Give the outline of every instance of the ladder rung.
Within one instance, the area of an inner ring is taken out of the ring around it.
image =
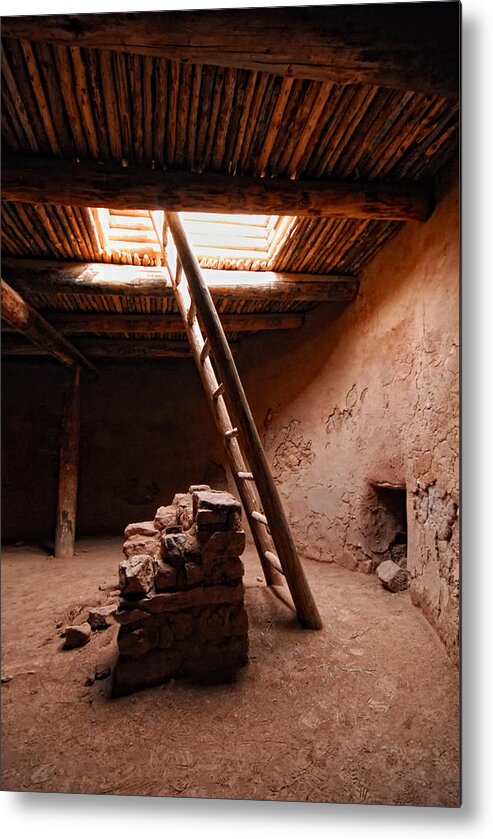
[[[217,388],[213,391],[212,396],[213,399],[216,400],[224,393],[224,384],[220,383]]]
[[[267,526],[269,524],[265,515],[254,510],[251,514],[252,518],[257,521]]]
[[[178,259],[177,261],[175,277],[175,287],[178,287],[181,281],[182,277],[182,265],[180,260]]]
[[[200,362],[203,364],[205,360],[208,356],[210,353],[210,347],[209,340],[210,339],[206,338],[200,352]]]
[[[187,317],[187,321],[189,325],[192,325],[195,320],[196,316],[196,307],[195,305],[192,300],[192,302],[188,311]]]
[[[230,439],[238,436],[238,427],[234,427],[224,432],[224,437],[228,439]]]
[[[279,572],[284,575],[284,571],[278,558],[273,552],[267,551],[264,554],[266,560]]]
[[[244,480],[248,480],[252,481],[255,480],[254,477],[253,473],[249,472],[247,472],[239,471],[237,474],[240,479]]]

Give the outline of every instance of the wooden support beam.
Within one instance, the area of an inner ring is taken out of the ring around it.
[[[74,555],[77,501],[80,424],[80,366],[75,366],[69,373],[69,378],[66,389],[60,452],[59,479],[56,530],[55,541],[55,557],[68,558]]]
[[[22,333],[40,348],[46,351],[65,364],[71,366],[83,364],[94,372],[98,372],[90,362],[31,306],[9,285],[2,278],[1,282],[2,300],[1,316],[11,326]]]
[[[97,359],[119,359],[123,361],[138,359],[179,359],[191,357],[189,344],[181,341],[167,341],[150,339],[146,340],[128,339],[105,339],[86,338],[77,340],[77,345],[86,357]],[[9,334],[2,334],[2,356],[9,357],[43,357],[50,354],[47,350]],[[233,344],[233,353],[237,352],[237,347]]]
[[[343,84],[360,83],[456,96],[458,91],[460,4],[456,2],[428,2],[424,8],[421,4],[405,3],[391,4],[214,10],[4,17],[2,22],[3,37],[43,41],[75,47],[110,49],[160,57],[187,63],[211,64]]]
[[[167,333],[185,336],[185,329],[181,316],[173,314],[135,314],[80,312],[46,312],[46,317],[55,328],[66,335],[73,335],[89,333],[99,333],[108,335],[126,333],[132,335],[145,333],[157,335]],[[221,321],[225,332],[255,332],[269,330],[295,329],[301,327],[304,321],[303,316],[297,313],[271,314],[254,313],[250,314],[221,314]],[[210,352],[207,346],[205,354]]]
[[[2,260],[3,272],[8,279],[21,293],[30,295],[39,292],[44,294],[59,293],[65,295],[109,295],[117,297],[173,297],[173,291],[165,268],[152,268],[95,263],[62,262],[51,260],[32,260],[7,257]],[[355,276],[302,274],[267,272],[227,271],[202,269],[202,274],[214,300],[221,298],[241,299],[294,300],[314,302],[343,301],[351,302],[357,295],[359,282]]]
[[[323,180],[229,176],[213,173],[199,174],[134,166],[126,167],[91,162],[73,163],[59,159],[4,154],[2,172],[2,199],[20,202],[123,209],[145,207],[151,210],[261,214],[396,220],[426,220],[432,212],[433,200],[430,191],[415,184],[360,183]]]
[[[359,288],[359,280],[353,276],[322,274],[268,272],[234,271],[207,269],[201,269],[204,280],[214,301],[218,299],[236,299],[261,300],[328,302],[351,302],[356,298]]]

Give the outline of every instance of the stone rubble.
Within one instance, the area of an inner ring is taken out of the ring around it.
[[[187,493],[176,494],[171,505],[159,507],[153,522],[134,523],[127,526],[123,548],[126,558],[119,565],[121,599],[115,618],[119,625],[118,638],[119,657],[114,671],[113,695],[117,696],[184,676],[194,681],[217,682],[230,680],[236,670],[248,662],[248,618],[244,607],[243,564],[240,557],[245,547],[245,534],[241,526],[241,505],[231,494],[202,485],[192,485]]]
[[[114,623],[114,616],[118,607],[116,603],[110,605],[93,607],[89,609],[88,620],[92,630],[100,630],[105,629]]]
[[[78,625],[67,626],[65,630],[65,648],[72,649],[82,646],[89,641],[91,634],[91,628],[90,623],[86,622]]]
[[[154,568],[153,557],[146,553],[130,554],[126,551],[132,551],[134,546],[129,544],[129,539],[124,545],[123,551],[127,554],[127,558],[120,563],[119,570],[120,591],[126,595],[144,595],[151,590],[153,586]]]
[[[406,590],[409,585],[409,572],[401,567],[392,560],[386,560],[379,565],[376,571],[378,578],[384,587],[393,593]]]
[[[154,522],[139,522],[137,523],[133,523],[128,525],[124,531],[124,535],[128,538],[138,535],[142,536],[153,537],[157,534],[157,530],[156,526]]]
[[[107,678],[111,675],[111,667],[107,665],[98,665],[95,670],[94,679],[97,681],[103,680]]]

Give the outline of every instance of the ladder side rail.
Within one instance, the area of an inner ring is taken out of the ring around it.
[[[271,546],[268,536],[262,532],[252,514],[260,506],[254,489],[237,476],[245,467],[242,454],[237,439],[224,436],[232,426],[227,408],[223,400],[213,400],[212,396],[219,386],[211,361],[208,357],[201,359],[204,343],[199,325],[196,320],[192,324],[188,323],[189,300],[187,300],[186,283],[177,289],[174,277],[179,276],[181,267],[179,258],[175,258],[172,266],[166,261],[165,263],[175,295],[176,301],[181,315],[192,352],[202,383],[211,403],[212,411],[217,428],[221,435],[232,474],[244,508],[266,581],[268,586],[282,586],[283,579],[265,558]]]
[[[269,523],[272,538],[286,578],[301,623],[309,628],[318,629],[323,625],[297,552],[275,483],[272,477],[251,411],[217,312],[195,256],[191,249],[179,215],[166,210],[165,217],[187,280],[190,293],[211,346],[216,366],[228,393],[228,403],[239,431],[243,449],[253,473],[264,511]]]
[[[269,550],[270,543],[260,531],[258,524],[252,517],[252,513],[259,505],[254,492],[239,476],[244,466],[240,446],[235,438],[228,439],[223,436],[232,424],[225,404],[222,400],[214,398],[214,394],[219,386],[212,365],[208,357],[204,362],[200,362],[200,351],[201,347],[199,335],[200,329],[196,321],[192,326],[187,325],[190,333],[189,340],[195,362],[205,390],[209,398],[216,425],[221,435],[232,474],[244,508],[261,563],[267,585],[281,584],[277,573],[273,573],[272,565],[264,558]]]

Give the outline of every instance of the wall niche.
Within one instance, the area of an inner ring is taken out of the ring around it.
[[[374,551],[374,566],[376,567],[385,560],[391,559],[403,569],[407,569],[407,494],[405,484],[395,485],[385,482],[375,482],[370,483],[375,502],[374,510],[379,512],[372,519],[375,523],[379,532],[374,534],[368,534],[372,543],[379,542],[379,548],[377,552]]]

